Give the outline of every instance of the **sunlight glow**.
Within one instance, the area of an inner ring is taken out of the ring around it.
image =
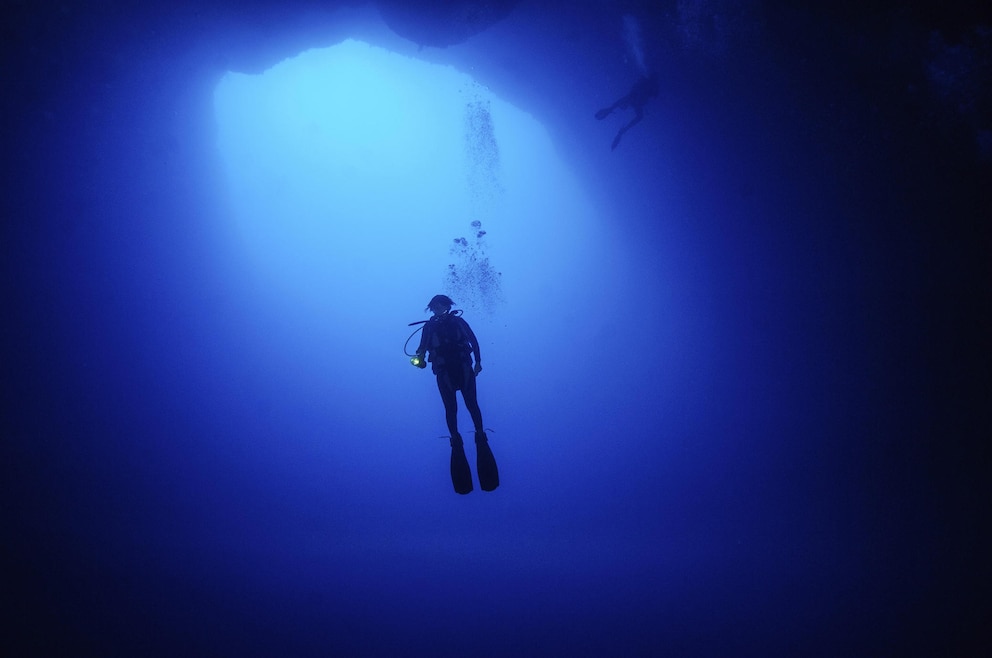
[[[452,268],[460,271],[462,289],[450,290],[463,304],[493,310],[504,301],[522,302],[529,291],[553,288],[557,279],[576,276],[579,258],[592,246],[592,213],[568,172],[558,161],[545,131],[532,117],[507,104],[458,71],[405,57],[350,39],[332,48],[308,51],[257,76],[227,74],[215,94],[220,149],[227,168],[230,199],[245,249],[267,272],[278,293],[345,303],[371,298],[410,302],[449,284]],[[477,270],[482,259],[488,259],[490,280]],[[350,284],[327,286],[329,279]]]

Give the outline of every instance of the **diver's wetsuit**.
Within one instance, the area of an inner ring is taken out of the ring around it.
[[[437,383],[445,410],[446,422],[452,437],[459,436],[457,424],[457,401],[455,391],[461,390],[465,404],[472,418],[476,432],[483,432],[482,414],[477,401],[475,374],[470,355],[474,354],[476,363],[481,362],[480,351],[476,337],[466,321],[458,316],[447,313],[433,318],[425,324],[418,353],[423,354],[428,351],[432,370],[437,377]]]
[[[597,119],[603,119],[617,109],[624,109],[633,108],[635,115],[628,123],[621,127],[612,144],[611,149],[616,149],[624,133],[642,120],[644,107],[649,100],[657,95],[659,91],[659,85],[657,73],[653,73],[649,76],[645,76],[636,82],[627,94],[608,107],[598,111],[595,115]]]

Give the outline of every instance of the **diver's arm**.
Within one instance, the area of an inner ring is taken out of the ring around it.
[[[471,344],[476,366],[476,373],[481,369],[481,354],[478,341],[473,331],[466,321],[462,319],[463,327]]]

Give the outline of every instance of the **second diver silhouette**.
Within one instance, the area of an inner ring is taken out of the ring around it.
[[[643,76],[635,83],[627,94],[619,99],[610,106],[596,112],[595,117],[600,120],[604,119],[617,109],[626,109],[630,108],[634,110],[635,116],[619,130],[612,143],[611,150],[615,150],[625,132],[643,119],[643,109],[649,100],[657,95],[659,91],[659,85],[657,73],[653,73],[648,76]]]
[[[445,295],[435,295],[430,301],[427,309],[433,313],[433,317],[424,323],[420,344],[411,362],[420,367],[426,367],[425,356],[429,351],[429,357],[445,410],[446,421],[450,434],[451,454],[450,467],[453,486],[457,494],[467,494],[473,490],[472,477],[464,450],[463,441],[457,426],[457,408],[456,391],[460,390],[475,427],[475,440],[477,456],[477,470],[480,486],[485,491],[492,491],[499,486],[498,469],[485,432],[476,393],[476,377],[482,370],[479,344],[474,333],[459,311],[452,312],[453,301]],[[472,355],[476,361],[473,368]]]

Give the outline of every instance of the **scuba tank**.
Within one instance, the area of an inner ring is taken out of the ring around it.
[[[423,369],[427,367],[427,361],[416,354],[412,354],[407,351],[410,340],[419,332],[423,331],[424,327],[430,322],[439,322],[447,320],[447,316],[456,317],[460,317],[462,313],[461,309],[450,311],[443,316],[436,316],[432,319],[413,322],[409,323],[408,326],[420,325],[407,339],[404,345],[404,354],[409,357],[411,365],[418,368]]]

